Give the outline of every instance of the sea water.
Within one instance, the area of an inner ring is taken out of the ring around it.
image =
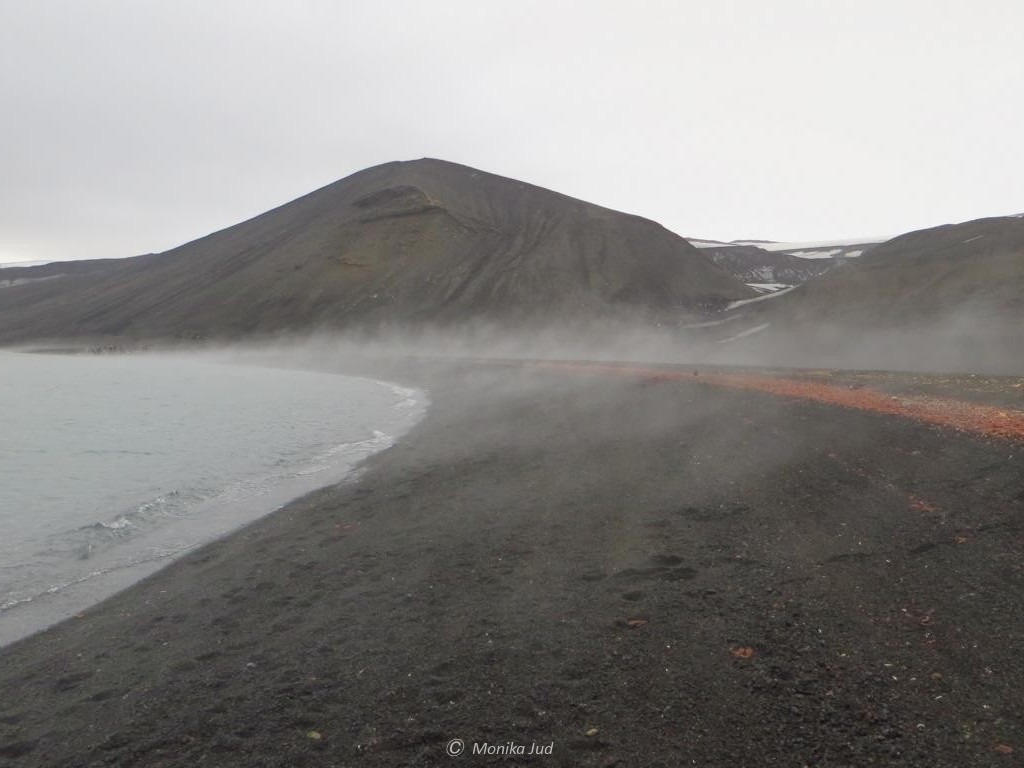
[[[167,561],[273,510],[308,491],[346,479],[360,460],[388,446],[417,420],[426,406],[424,394],[382,382],[323,373],[221,364],[192,358],[151,355],[47,355],[0,352],[0,646],[74,614],[156,570]]]

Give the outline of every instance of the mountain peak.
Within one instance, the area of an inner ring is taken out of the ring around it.
[[[665,322],[751,296],[753,292],[679,237],[653,222],[581,201],[546,189],[431,157],[379,165],[359,172],[249,220],[159,255],[124,260],[82,277],[65,277],[7,288],[0,292],[0,340],[76,335],[187,336],[236,336],[254,333],[358,325],[465,322],[480,319],[506,323],[548,323],[625,316]]]

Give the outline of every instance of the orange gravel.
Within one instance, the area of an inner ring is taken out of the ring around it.
[[[949,398],[925,396],[895,395],[868,388],[850,388],[775,376],[736,373],[714,372],[695,374],[691,371],[676,371],[654,368],[587,363],[537,362],[531,366],[587,372],[637,376],[654,381],[689,381],[729,388],[760,391],[776,395],[901,417],[969,433],[1024,442],[1024,411],[998,407]]]

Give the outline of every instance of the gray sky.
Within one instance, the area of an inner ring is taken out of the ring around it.
[[[362,168],[390,160],[432,156],[464,163],[650,218],[688,236],[797,240],[897,233],[942,223],[1024,211],[1024,1],[863,0],[541,1],[434,0],[418,2],[123,0],[0,0],[0,261],[104,257],[161,251],[249,217]]]

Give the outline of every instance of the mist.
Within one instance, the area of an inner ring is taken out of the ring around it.
[[[559,325],[539,324],[519,329],[481,320],[460,327],[423,325],[417,328],[392,326],[302,334],[280,334],[229,342],[210,341],[183,347],[172,342],[168,348],[189,349],[224,359],[321,368],[364,366],[391,369],[413,366],[469,365],[488,362],[573,361],[611,362],[711,368],[878,370],[930,373],[969,373],[1012,376],[1024,374],[1024,333],[1019,325],[998,311],[963,307],[946,315],[899,328],[883,327],[852,328],[825,322],[811,326],[771,325],[753,335],[726,342],[727,336],[762,319],[744,319],[708,328],[677,328],[618,319]]]

